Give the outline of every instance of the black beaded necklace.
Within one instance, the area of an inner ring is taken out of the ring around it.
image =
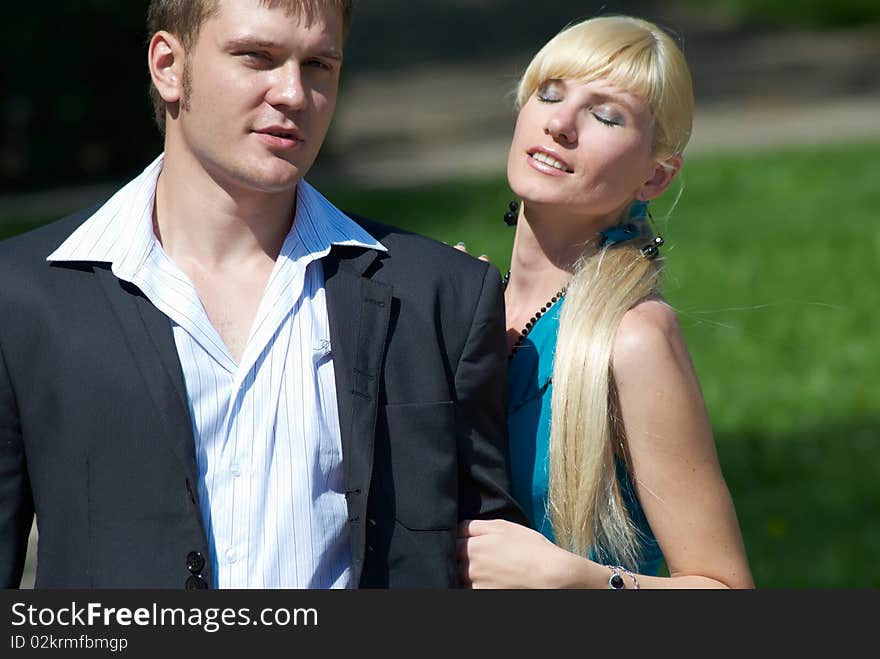
[[[532,318],[527,322],[510,351],[507,359],[511,359],[514,355],[522,346],[526,338],[541,316],[545,314],[554,304],[565,296],[568,285],[564,286],[534,314]],[[502,279],[503,285],[506,291],[510,276],[509,269]]]

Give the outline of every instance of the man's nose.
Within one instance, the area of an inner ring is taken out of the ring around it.
[[[295,110],[303,109],[307,105],[308,99],[300,65],[295,62],[291,62],[286,65],[278,68],[267,93],[267,102],[274,106],[283,106]]]

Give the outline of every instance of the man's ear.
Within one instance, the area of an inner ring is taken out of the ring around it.
[[[682,154],[678,153],[665,157],[657,162],[652,176],[640,188],[637,198],[643,201],[648,201],[659,197],[666,189],[681,169],[683,162]]]
[[[181,101],[183,97],[185,54],[184,48],[178,39],[170,33],[165,31],[159,31],[151,38],[148,49],[148,64],[152,81],[161,97],[166,103],[175,104]]]

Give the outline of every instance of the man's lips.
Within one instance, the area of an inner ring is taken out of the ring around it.
[[[254,130],[253,132],[259,136],[261,140],[270,145],[282,148],[291,148],[303,142],[304,140],[300,131],[295,128],[287,128],[279,126],[271,126]]]
[[[574,173],[573,168],[563,159],[557,154],[541,147],[535,147],[528,150],[529,161],[535,168],[549,173],[556,172],[569,174]]]

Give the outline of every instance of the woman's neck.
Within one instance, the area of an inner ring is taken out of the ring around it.
[[[577,217],[568,222],[557,214],[550,215],[554,211],[527,209],[523,206],[520,210],[511,258],[510,277],[508,284],[509,298],[528,300],[558,290],[567,284],[580,257],[594,253],[598,250],[599,222],[593,223]]]

